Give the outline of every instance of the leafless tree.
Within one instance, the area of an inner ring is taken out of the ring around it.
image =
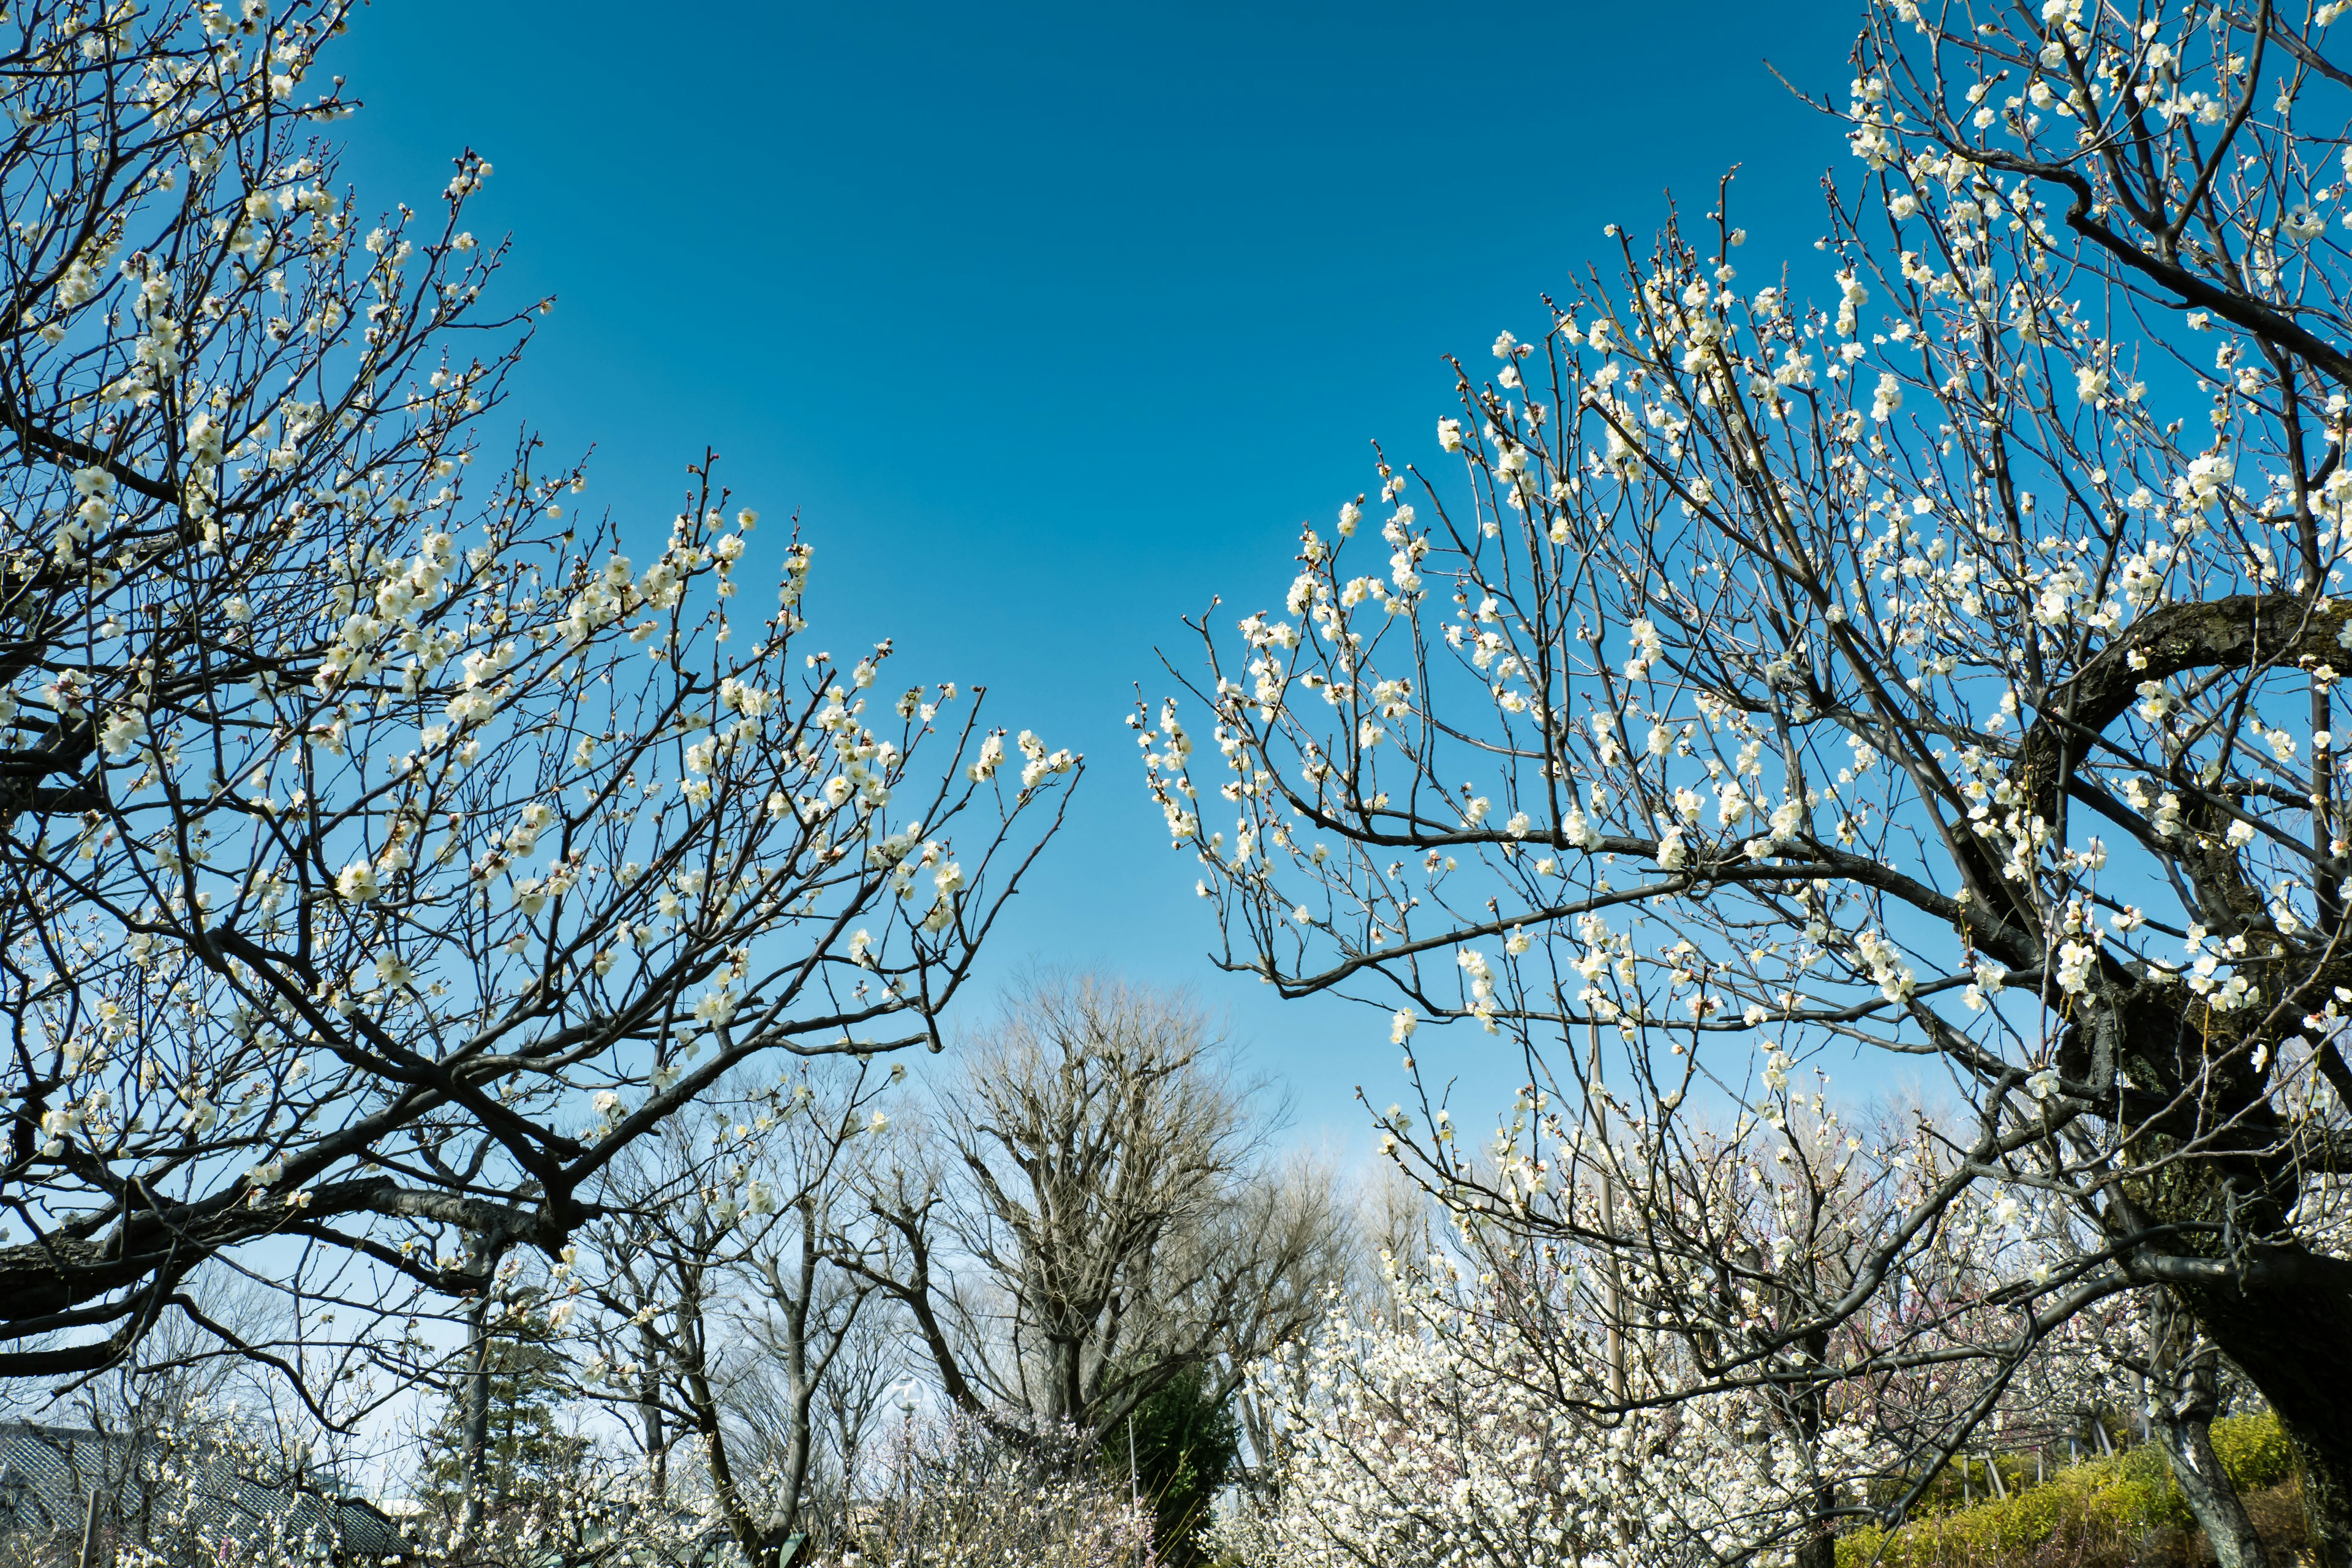
[[[604,1345],[595,1382],[635,1418],[656,1478],[666,1478],[670,1449],[680,1437],[693,1441],[726,1526],[748,1562],[769,1563],[784,1539],[803,1528],[819,1442],[818,1403],[838,1357],[870,1358],[858,1330],[873,1288],[831,1263],[889,1119],[877,1108],[897,1073],[863,1064],[835,1076],[812,1070],[757,1091],[718,1095],[616,1163],[604,1195],[614,1217],[591,1229],[588,1293],[601,1317],[591,1331]]]
[[[871,1449],[893,1388],[901,1384],[906,1373],[908,1347],[903,1319],[893,1301],[870,1300],[848,1321],[821,1376],[814,1380],[812,1479],[803,1493],[803,1516],[821,1531],[838,1536],[848,1523],[849,1512],[871,1479]],[[864,1288],[835,1272],[820,1289],[843,1300]],[[822,1302],[818,1315],[826,1323],[841,1321],[844,1303]]]
[[[1190,999],[1095,974],[1042,978],[1009,994],[995,1022],[966,1047],[960,1071],[938,1093],[922,1137],[872,1190],[875,1236],[847,1264],[903,1305],[950,1402],[1026,1441],[1067,1432],[1081,1454],[1103,1441],[1149,1396],[1183,1369],[1213,1365],[1214,1398],[1230,1395],[1249,1361],[1300,1333],[1320,1312],[1322,1288],[1345,1273],[1350,1234],[1320,1169],[1268,1158],[1270,1123],[1233,1073],[1223,1039]]]

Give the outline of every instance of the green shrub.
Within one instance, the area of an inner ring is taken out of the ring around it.
[[[1863,1568],[1875,1561],[1895,1568],[1952,1568],[2026,1554],[2042,1543],[2062,1534],[2078,1540],[2130,1540],[2155,1530],[2189,1531],[2194,1522],[2159,1450],[2150,1444],[2059,1469],[2043,1484],[2020,1490],[2009,1498],[1918,1517],[1891,1533],[1872,1526],[1840,1539],[1837,1568]],[[2273,1413],[2263,1412],[2217,1420],[2210,1434],[2217,1457],[2241,1494],[2281,1484],[2292,1476],[2292,1451]]]
[[[1114,1432],[1097,1452],[1097,1462],[1116,1490],[1133,1483],[1152,1510],[1155,1560],[1172,1568],[1196,1568],[1206,1560],[1202,1542],[1213,1499],[1228,1479],[1240,1450],[1239,1425],[1230,1402],[1213,1400],[1209,1369],[1196,1366],[1181,1373],[1145,1401],[1126,1430]]]
[[[2212,1445],[2226,1474],[2241,1492],[2282,1484],[2294,1474],[2294,1452],[2273,1413],[2267,1412],[2224,1418],[2214,1423],[2211,1432]]]

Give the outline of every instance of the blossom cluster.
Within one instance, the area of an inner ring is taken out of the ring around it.
[[[1347,1304],[1336,1305],[1321,1333],[1294,1359],[1260,1371],[1258,1391],[1282,1418],[1261,1510],[1244,1510],[1223,1524],[1221,1543],[1245,1562],[1337,1564],[1370,1561],[1527,1565],[1633,1564],[1781,1556],[1805,1528],[1822,1479],[1853,1472],[1867,1445],[1842,1426],[1803,1440],[1757,1397],[1722,1393],[1603,1416],[1611,1392],[1564,1369],[1606,1367],[1609,1357],[1597,1325],[1545,1307],[1540,1298],[1558,1283],[1496,1271],[1474,1280],[1443,1256],[1412,1267],[1391,1258],[1391,1309],[1368,1321]],[[1628,1392],[1645,1401],[1657,1390],[1639,1385]]]
[[[10,1176],[25,1197],[0,1233],[0,1263],[54,1255],[54,1238],[114,1234],[155,1273],[72,1272],[23,1321],[68,1306],[135,1336],[149,1298],[205,1256],[297,1227],[362,1274],[393,1319],[407,1300],[480,1289],[482,1259],[521,1237],[554,1258],[585,1215],[576,1196],[625,1148],[757,1053],[865,1053],[929,1044],[995,909],[1032,861],[1081,762],[1027,731],[1008,742],[952,681],[888,685],[890,643],[834,656],[804,616],[814,541],[763,541],[705,461],[667,528],[583,516],[587,476],[528,436],[495,453],[482,435],[539,310],[497,305],[499,252],[466,226],[492,163],[467,151],[436,205],[364,218],[320,131],[348,106],[302,86],[348,7],[308,1],[277,8],[121,6],[25,17],[9,105],[22,133],[0,155],[0,261],[34,309],[13,330],[21,373],[0,511],[0,565],[15,637],[0,683],[0,890],[23,1043],[5,1084],[40,1136]]]
[[[1835,1267],[1790,1284],[1768,1228],[1718,1315],[1748,1290],[1780,1345],[1822,1324],[1828,1357],[1854,1374],[1972,1363],[1916,1402],[1918,1436],[1948,1447],[2000,1409],[1999,1365],[2150,1279],[2144,1245],[2212,1259],[2330,1246],[2342,1019],[2352,984],[2337,958],[2352,904],[2336,689],[2352,630],[2345,591],[2352,363],[2303,322],[2348,320],[2347,165],[2325,123],[2342,82],[2305,68],[2333,7],[2283,34],[2197,5],[2122,14],[2060,0],[2004,21],[1955,20],[1897,0],[1873,7],[1843,113],[1854,159],[1812,258],[1753,278],[1731,181],[1704,216],[1673,215],[1646,252],[1612,225],[1617,272],[1554,298],[1534,331],[1497,335],[1486,370],[1461,361],[1433,440],[1378,449],[1370,488],[1310,526],[1255,613],[1200,625],[1201,673],[1132,719],[1147,784],[1223,937],[1220,961],[1295,995],[1331,990],[1374,1005],[1424,1104],[1382,1128],[1441,1194],[1526,1229],[1694,1270],[1743,1211],[1723,1190],[1755,1127],[1827,1129],[1826,1110],[1787,1098],[1810,1066],[1861,1047],[1948,1073],[1965,1121],[1919,1109],[1912,1130],[1855,1130],[1885,1206]],[[1419,1072],[1445,1025],[1503,1041],[1531,1076],[1496,1164],[1469,1160]],[[1643,1246],[1569,1214],[1528,1217],[1580,1167],[1575,1137],[1610,1119],[1634,1145],[1611,1173]],[[1807,1203],[1835,1188],[1838,1155],[1784,1145],[1793,1188]],[[2158,1136],[2139,1124],[2165,1106],[2196,1108]]]

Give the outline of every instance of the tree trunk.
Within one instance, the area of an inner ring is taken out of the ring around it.
[[[2352,1409],[2352,1261],[2297,1252],[2247,1270],[2259,1284],[2241,1285],[2233,1281],[2174,1287],[2172,1291],[2210,1340],[2245,1373],[2271,1405],[2299,1460],[2309,1527],[2320,1568],[2352,1568],[2352,1423],[2345,1414]]]
[[[2166,1455],[2173,1476],[2192,1514],[2212,1545],[2221,1568],[2269,1568],[2269,1560],[2231,1479],[2223,1470],[2210,1440],[2210,1427],[2218,1409],[2216,1366],[2219,1352],[2176,1313],[2166,1312],[2159,1318],[2158,1355],[2153,1359],[2159,1394],[2153,1414],[2154,1435]]]
[[[795,1390],[791,1398],[789,1439],[781,1484],[778,1521],[774,1531],[780,1538],[794,1532],[800,1523],[812,1454],[810,1410],[814,1389]]]
[[[2221,1568],[2270,1568],[2270,1561],[2233,1485],[2222,1471],[2210,1437],[2214,1413],[2182,1411],[2175,1405],[2157,1414],[2157,1442],[2173,1468],[2173,1479],[2221,1563]]]
[[[1834,1534],[1822,1526],[1825,1521],[1817,1520],[1798,1545],[1792,1558],[1793,1568],[1836,1568],[1836,1539]],[[1825,1488],[1818,1504],[1825,1510],[1835,1505],[1834,1488]]]
[[[2181,1256],[2138,1255],[2145,1279],[2162,1284],[2203,1337],[2243,1372],[2274,1410],[2300,1463],[2310,1531],[2320,1568],[2352,1568],[2352,1260],[2316,1253],[2297,1242],[2293,1215],[2306,1179],[2302,1145],[2237,1059],[2215,1055],[2215,1015],[2190,1009],[2143,984],[2111,1033],[2118,1047],[2116,1073],[2129,1094],[2146,1094],[2149,1110],[2128,1142],[2145,1172],[2122,1183],[2116,1216],[2143,1234],[2148,1226],[2178,1226]],[[2061,1054],[2097,1067],[2104,1043],[2063,1047]],[[2232,879],[2214,895],[2244,893],[2242,880]]]
[[[643,1363],[640,1376],[641,1408],[653,1495],[657,1499],[667,1499],[667,1437],[660,1400],[659,1371],[661,1348],[651,1328],[641,1330]]]
[[[1838,1487],[1833,1479],[1822,1476],[1819,1468],[1819,1446],[1829,1426],[1827,1380],[1816,1380],[1795,1395],[1792,1423],[1802,1447],[1808,1470],[1813,1475],[1810,1499],[1811,1517],[1806,1521],[1803,1536],[1794,1552],[1793,1568],[1835,1568]],[[1802,1345],[1811,1368],[1821,1369],[1828,1345],[1828,1333],[1817,1330],[1806,1336]],[[1612,1290],[1612,1309],[1620,1298]]]
[[[492,1354],[488,1321],[491,1290],[487,1279],[471,1308],[468,1320],[474,1363],[467,1384],[463,1458],[464,1468],[461,1538],[471,1541],[485,1521],[488,1470],[488,1455]]]
[[[752,1514],[736,1478],[727,1445],[719,1405],[709,1375],[709,1345],[698,1269],[682,1269],[677,1302],[675,1307],[677,1364],[694,1431],[703,1439],[706,1462],[721,1518],[746,1561],[757,1568],[770,1568],[774,1544]]]
[[[798,1525],[813,1446],[811,1415],[815,1388],[809,1363],[807,1324],[815,1292],[818,1263],[818,1239],[814,1205],[805,1202],[801,1205],[802,1241],[796,1291],[783,1290],[782,1274],[772,1262],[770,1277],[776,1294],[782,1297],[784,1370],[787,1384],[788,1432],[776,1533],[779,1538],[790,1534]]]

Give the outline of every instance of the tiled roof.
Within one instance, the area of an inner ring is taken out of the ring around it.
[[[172,1559],[183,1555],[155,1535],[174,1528],[166,1514],[180,1511],[181,1495],[164,1496],[163,1489],[194,1496],[184,1510],[184,1529],[193,1536],[214,1541],[268,1530],[290,1538],[310,1540],[344,1563],[370,1563],[407,1554],[407,1546],[394,1522],[364,1502],[257,1483],[239,1473],[217,1446],[173,1455],[165,1462],[181,1479],[166,1481],[157,1473],[164,1458],[147,1446],[151,1440],[122,1434],[22,1423],[0,1423],[0,1535],[79,1535],[95,1492],[102,1528],[119,1541],[142,1542]]]

